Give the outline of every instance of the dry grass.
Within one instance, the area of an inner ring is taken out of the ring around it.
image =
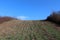
[[[51,25],[53,24],[49,22],[37,21],[29,21],[15,20],[10,20],[10,21],[2,23],[1,25],[0,23],[0,40],[60,40],[60,31],[56,30],[53,26],[55,25]]]
[[[5,17],[0,17],[0,23],[1,23],[12,20],[16,20],[16,18],[15,18],[4,16]]]
[[[15,18],[7,17],[0,17],[0,40],[60,40],[60,25],[59,27],[55,24],[48,21],[44,21],[34,20],[33,21],[31,20],[27,21],[29,20],[26,21],[22,20],[16,20]],[[51,18],[54,19],[54,17]],[[50,21],[52,21],[51,19]],[[50,15],[50,17],[51,17],[51,16]],[[49,21],[49,18],[48,19]],[[56,21],[57,21],[57,20],[56,19]]]

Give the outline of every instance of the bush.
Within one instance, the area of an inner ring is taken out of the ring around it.
[[[49,16],[47,17],[46,21],[55,22],[53,23],[60,24],[60,11],[56,12],[54,12]]]

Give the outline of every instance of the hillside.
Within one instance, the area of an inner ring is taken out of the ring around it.
[[[32,20],[34,21],[30,20],[29,21],[27,20],[28,21],[24,20],[26,21],[22,20],[11,20],[0,24],[0,40],[60,40],[60,26],[59,28],[56,24],[46,21]]]
[[[1,17],[0,15],[0,24],[7,21],[14,20],[18,20],[16,18],[5,16]]]

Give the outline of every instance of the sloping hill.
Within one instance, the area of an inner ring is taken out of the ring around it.
[[[1,25],[0,23],[0,40],[60,40],[60,30],[56,30],[58,29],[54,26],[56,25],[52,23],[47,21],[38,21],[40,20],[31,21],[17,20],[10,20],[10,21],[2,23]]]
[[[18,20],[16,18],[5,16],[1,17],[0,18],[0,24],[7,21],[14,20]]]

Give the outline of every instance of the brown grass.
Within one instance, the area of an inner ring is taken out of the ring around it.
[[[47,31],[47,30],[51,30],[51,28],[49,26],[52,26],[52,24],[50,22],[48,23],[48,22],[43,22],[43,21],[22,21],[22,20],[11,20],[12,21],[4,22],[4,23],[0,24],[0,39],[1,37],[6,39],[5,37],[7,37],[8,39],[9,40],[9,38],[10,38],[11,40],[17,40],[17,39],[20,40],[19,38],[22,37],[22,39],[21,40],[24,39],[24,40],[41,40],[44,39],[45,40],[47,39],[47,40],[55,40],[55,39],[58,40],[58,39],[53,37],[55,34],[53,35],[49,33],[52,33],[50,31]],[[55,31],[55,29],[52,27],[52,31]],[[56,35],[55,37],[57,37]],[[39,39],[40,37],[41,39]],[[11,36],[11,37],[8,37]],[[14,38],[14,39],[11,38]],[[14,36],[12,37],[12,36]],[[16,39],[16,38],[18,38]],[[49,27],[49,28],[48,28]],[[57,31],[56,31],[57,32]],[[53,33],[54,33],[54,32]],[[22,36],[21,35],[22,35]],[[24,38],[25,38],[25,39]]]
[[[5,21],[15,20],[15,18],[4,16],[5,17],[0,17],[0,23],[7,22]]]

